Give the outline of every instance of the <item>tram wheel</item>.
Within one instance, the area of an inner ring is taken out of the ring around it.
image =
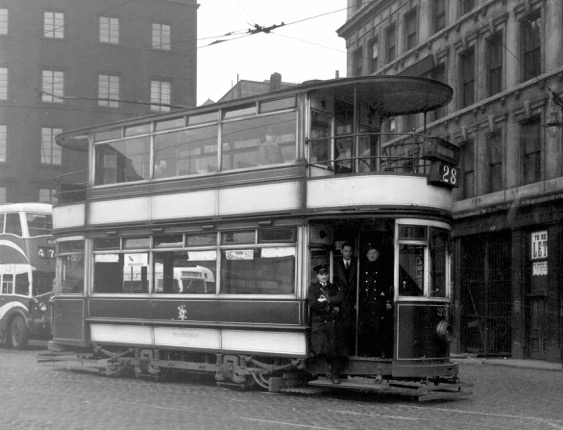
[[[20,314],[14,317],[10,326],[10,331],[8,340],[11,345],[12,349],[20,350],[26,347],[28,343],[29,339],[29,333],[24,319]]]

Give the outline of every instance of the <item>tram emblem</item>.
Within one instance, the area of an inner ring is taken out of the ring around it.
[[[183,321],[188,319],[187,315],[187,311],[185,305],[182,305],[177,308],[178,310],[178,319]]]

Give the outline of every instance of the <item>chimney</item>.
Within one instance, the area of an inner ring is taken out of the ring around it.
[[[277,91],[281,89],[281,86],[282,78],[280,73],[274,72],[276,73],[271,74],[270,79],[270,91]]]

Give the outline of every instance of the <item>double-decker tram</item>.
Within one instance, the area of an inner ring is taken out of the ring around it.
[[[50,204],[38,203],[14,203],[0,205],[0,343],[15,349],[20,349],[26,346],[30,338],[49,338],[51,330],[51,316],[48,303],[53,294],[53,288],[55,272],[55,246],[52,234],[52,208]]]
[[[129,368],[138,376],[162,377],[172,371],[208,372],[221,384],[245,387],[256,385],[272,390],[290,390],[309,385],[326,385],[340,389],[406,392],[423,399],[463,394],[456,364],[449,361],[449,343],[452,339],[451,312],[451,188],[456,182],[457,149],[452,143],[424,134],[393,135],[387,130],[392,117],[429,112],[451,101],[452,89],[441,83],[423,78],[374,76],[305,83],[286,90],[184,110],[96,126],[62,134],[56,138],[63,152],[60,203],[54,207],[54,231],[57,249],[57,283],[54,305],[52,355],[41,360],[69,360],[68,353],[113,375]],[[308,287],[315,279],[314,267],[327,264],[334,282],[334,268],[344,242],[353,246],[355,280],[349,306],[353,313],[347,339],[349,355],[338,386],[331,384],[325,359],[311,356]],[[364,258],[371,243],[377,245],[387,275],[390,301],[389,346],[387,356],[373,351],[384,339],[364,333],[360,323]]]

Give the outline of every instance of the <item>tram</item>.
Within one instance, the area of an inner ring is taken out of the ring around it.
[[[338,389],[386,391],[408,393],[422,400],[466,394],[458,377],[458,365],[450,361],[449,345],[454,335],[450,322],[452,301],[451,190],[457,183],[458,147],[425,133],[394,134],[391,126],[396,116],[428,113],[448,103],[454,95],[450,86],[425,78],[394,76],[372,76],[309,82],[276,92],[67,132],[56,137],[63,153],[59,201],[54,210],[54,233],[57,249],[57,285],[54,300],[53,337],[46,360],[69,360],[69,355],[113,375],[129,369],[140,377],[162,377],[175,370],[208,373],[220,384],[244,388],[257,385],[273,391],[294,390],[330,385],[326,362],[311,359],[309,313],[306,290],[315,278],[314,267],[326,263],[332,271],[343,242],[352,243],[358,258],[354,270],[362,272],[364,251],[370,243],[378,243],[392,281],[393,311],[392,355],[386,357],[368,356],[366,344],[380,341],[359,336],[356,324],[347,364]]]
[[[52,234],[52,208],[48,203],[28,203],[0,204],[0,344],[20,350],[26,346],[30,338],[49,338],[51,331],[51,317],[49,301],[52,296],[55,272],[55,246]]]

